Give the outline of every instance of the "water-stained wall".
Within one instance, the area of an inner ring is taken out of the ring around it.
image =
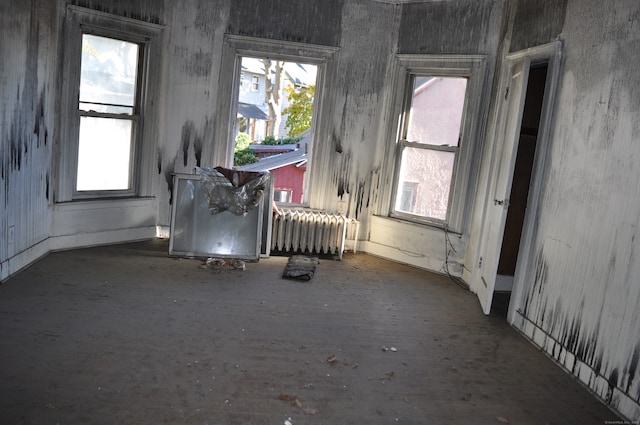
[[[563,43],[563,59],[545,175],[535,238],[533,267],[525,276],[526,284],[517,292],[515,325],[521,329],[558,362],[592,389],[607,403],[634,421],[640,419],[640,374],[638,367],[640,352],[640,253],[636,248],[640,222],[640,169],[638,165],[640,129],[640,74],[638,70],[638,53],[640,49],[640,4],[633,0],[618,0],[606,3],[596,0],[569,0],[565,2],[539,2],[535,0],[522,0],[513,33],[519,49],[559,37]],[[543,21],[552,23],[544,36],[539,32],[527,33],[527,29]]]
[[[481,53],[496,54],[497,33],[502,12],[502,2],[493,0],[483,0],[481,1],[448,1],[421,3],[409,3],[402,6],[402,17],[399,28],[398,53],[441,54],[477,54]]]
[[[52,147],[55,142],[56,122],[54,118],[57,56],[57,14],[55,2],[32,1],[2,2],[0,6],[0,58],[0,160],[0,279],[4,279],[39,256],[46,254],[46,248],[38,250],[38,245],[48,237],[51,205],[53,198],[52,167]],[[27,260],[19,255],[30,250],[36,252]]]
[[[365,220],[375,199],[380,183],[381,158],[377,155],[382,134],[383,104],[388,66],[388,59],[394,50],[395,30],[397,26],[396,10],[393,5],[375,4],[365,0],[356,0],[345,3],[340,24],[341,30],[340,47],[335,74],[329,83],[328,98],[330,108],[326,138],[318,141],[312,166],[321,171],[312,182],[312,205],[335,211],[339,209],[350,217]]]
[[[222,123],[218,111],[220,99],[230,94],[231,86],[221,81],[228,81],[228,76],[221,76],[221,64],[225,33],[272,40],[288,41],[331,46],[337,46],[340,41],[343,0],[297,3],[281,1],[180,0],[173,3],[165,50],[164,85],[165,98],[161,101],[162,115],[157,158],[159,213],[158,224],[165,227],[169,225],[171,207],[172,173],[192,173],[194,165],[209,167],[228,164],[226,158],[228,138],[216,137],[216,130]]]
[[[213,153],[217,144],[227,142],[214,140],[216,101],[218,93],[218,72],[222,47],[222,39],[229,13],[229,1],[184,0],[172,2],[170,14],[165,36],[165,46],[163,50],[164,76],[162,85],[164,97],[160,100],[161,120],[156,156],[158,181],[154,191],[158,199],[159,213],[158,223],[163,226],[169,226],[173,185],[173,173],[192,173],[195,166],[214,166]]]

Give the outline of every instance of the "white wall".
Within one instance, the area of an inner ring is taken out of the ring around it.
[[[640,49],[640,4],[632,0],[618,0],[605,3],[595,0],[569,0],[567,6],[565,25],[561,35],[565,51],[546,177],[544,184],[538,229],[535,241],[535,270],[527,275],[526,283],[515,301],[519,309],[513,322],[554,358],[591,388],[610,405],[630,418],[640,419],[640,378],[637,373],[640,351],[640,282],[640,254],[636,249],[636,238],[640,224],[640,170],[638,166],[640,126],[640,73],[637,68]]]
[[[57,15],[55,2],[40,2],[33,4],[26,2],[1,2],[0,7],[0,26],[2,34],[0,44],[0,155],[0,281],[6,278],[48,252],[46,241],[48,237],[53,191],[52,154],[56,131],[56,120],[53,112],[56,107]],[[34,19],[35,14],[41,18]]]
[[[509,315],[512,323],[560,365],[591,389],[609,406],[635,422],[640,419],[640,381],[638,370],[640,351],[640,283],[640,256],[635,248],[640,216],[640,197],[637,189],[640,176],[637,159],[640,154],[638,112],[640,108],[640,74],[637,67],[637,54],[640,50],[640,4],[631,0],[618,0],[604,4],[596,0],[522,0],[513,3],[512,32],[506,31],[504,51],[518,51],[556,40],[561,40],[563,53],[549,147],[541,187],[539,207],[533,216],[538,227],[532,241],[523,241],[533,247],[528,269],[517,268]],[[466,258],[469,276],[474,274],[473,260],[482,255],[477,233],[483,212],[484,191],[490,158],[485,157],[470,237]],[[496,119],[495,110],[488,123]],[[488,141],[493,130],[489,124]],[[491,152],[489,141],[486,152]]]

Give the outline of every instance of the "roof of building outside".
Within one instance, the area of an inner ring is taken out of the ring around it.
[[[270,156],[255,163],[237,167],[236,169],[244,171],[269,171],[293,164],[300,165],[307,162],[307,145],[309,144],[311,132],[308,130],[301,134],[302,137],[298,144],[292,146],[298,146],[298,148],[292,151]],[[281,147],[285,145],[274,145],[272,146]]]
[[[246,118],[264,120],[268,120],[268,115],[261,109],[256,105],[242,102],[238,102],[238,114]]]

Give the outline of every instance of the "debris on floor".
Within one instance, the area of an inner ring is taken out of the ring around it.
[[[214,273],[218,273],[223,270],[239,270],[244,271],[246,267],[245,262],[241,260],[237,259],[210,258],[209,258],[208,258],[202,267],[210,270]]]
[[[282,393],[280,393],[278,397],[281,400],[286,401],[295,406],[301,409],[305,414],[310,415],[316,415],[318,412],[318,410],[307,406],[303,406],[302,402],[295,395],[291,395]]]
[[[287,278],[308,281],[313,277],[318,263],[318,258],[299,255],[293,255],[289,260],[283,273],[283,278]]]

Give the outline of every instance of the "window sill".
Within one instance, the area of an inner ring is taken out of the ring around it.
[[[378,218],[391,221],[398,223],[402,225],[413,226],[419,227],[421,229],[427,228],[436,231],[445,231],[451,234],[460,235],[461,233],[455,230],[449,229],[446,223],[426,220],[422,220],[414,218],[409,215],[406,216],[398,214],[398,215],[393,214],[389,216],[374,216]]]
[[[119,205],[124,206],[128,206],[145,205],[151,203],[155,203],[156,199],[155,197],[114,197],[110,198],[97,198],[77,199],[69,201],[57,202],[54,205],[54,209],[59,211],[66,210],[97,209],[95,208],[107,207],[111,208],[116,207]]]

